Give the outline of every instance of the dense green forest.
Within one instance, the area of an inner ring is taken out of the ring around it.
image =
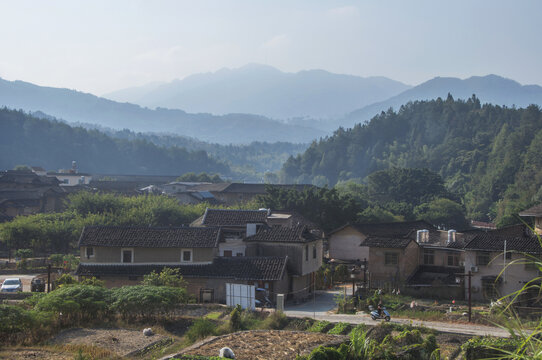
[[[454,100],[450,94],[446,100],[439,98],[435,100],[410,102],[395,112],[391,109],[376,116],[369,123],[345,130],[341,127],[331,136],[312,143],[305,153],[289,158],[281,171],[283,181],[290,182],[323,184],[327,183],[331,185],[350,180],[365,183],[368,175],[380,170],[395,168],[426,168],[440,175],[448,191],[456,196],[465,208],[469,218],[480,220],[495,220],[502,225],[515,222],[514,213],[542,200],[542,113],[539,107],[534,105],[521,109],[503,107],[486,104],[482,106],[474,95],[467,100]]]
[[[229,175],[231,171],[228,165],[211,157],[204,151],[189,151],[184,148],[174,146],[162,147],[144,139],[131,140],[114,138],[96,130],[88,130],[81,127],[71,127],[61,122],[35,118],[21,111],[0,109],[0,169],[10,169],[19,164],[34,165],[49,169],[67,168],[73,160],[77,160],[82,172],[121,174],[146,174],[177,175],[189,172],[205,172]]]
[[[229,165],[238,178],[246,178],[253,181],[257,179],[260,180],[265,172],[270,172],[279,170],[287,159],[292,155],[296,155],[306,150],[309,144],[301,144],[285,142],[252,142],[246,145],[224,145],[213,143],[204,142],[193,138],[170,134],[140,133],[134,132],[126,129],[119,131],[104,129],[105,133],[113,137],[128,140],[143,140],[148,141],[158,146],[167,147],[181,147],[191,151],[205,151],[214,158],[218,159]]]

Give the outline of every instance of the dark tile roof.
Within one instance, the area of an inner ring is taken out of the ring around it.
[[[437,285],[460,286],[456,282],[456,274],[463,273],[462,268],[458,267],[446,267],[440,266],[420,265],[416,271],[407,281],[407,286],[430,286]]]
[[[193,265],[148,265],[126,264],[118,265],[96,264],[90,264],[80,263],[75,274],[86,276],[140,276],[148,274],[153,271],[160,272],[164,267],[175,268],[179,268],[183,277],[188,278],[220,278],[242,280],[261,280],[268,281],[281,280],[285,273],[287,261],[288,257],[216,257],[211,264]]]
[[[132,247],[176,248],[186,247],[187,248],[210,248],[217,247],[220,233],[220,228],[164,227],[165,228],[147,227],[128,227],[90,226],[84,228],[79,240],[79,246]]]
[[[302,215],[299,213],[295,211],[283,210],[272,210],[271,215],[275,214],[276,215],[290,215],[291,217],[291,221],[293,225],[303,225],[310,229],[314,229],[322,231],[321,230],[321,228],[315,223],[307,219]]]
[[[209,226],[245,226],[249,223],[266,223],[267,221],[268,210],[241,210],[219,209],[211,209],[207,208],[202,220],[202,225]]]
[[[300,243],[311,242],[319,239],[319,237],[313,234],[304,226],[285,227],[277,226],[272,227],[263,227],[254,235],[245,238],[245,241],[250,242],[269,242],[292,243]]]
[[[522,216],[531,216],[538,217],[542,216],[542,203],[540,204],[539,204],[530,208],[520,212],[519,215]]]
[[[498,251],[503,251],[505,240],[507,250],[512,251],[530,253],[542,253],[542,247],[539,238],[527,227],[523,225],[516,225],[500,229],[481,233],[480,233],[465,245],[465,250]]]
[[[360,232],[368,236],[406,236],[416,232],[418,230],[426,229],[432,231],[438,230],[432,225],[425,221],[421,220],[419,221],[402,222],[382,223],[359,223],[347,224],[331,232],[332,233],[343,229],[349,226],[351,226]]]
[[[221,192],[225,193],[266,194],[266,186],[270,186],[277,187],[285,189],[293,189],[299,191],[303,191],[307,188],[315,188],[315,186],[310,184],[281,184],[241,183],[216,183],[218,184],[198,185],[193,187],[190,189],[202,191]]]
[[[0,172],[0,183],[30,184],[39,186],[52,185],[58,185],[60,182],[56,177],[40,176],[30,171],[20,171],[8,170]]]
[[[359,246],[364,246],[382,248],[406,248],[411,241],[414,241],[410,238],[406,237],[386,237],[368,236]]]

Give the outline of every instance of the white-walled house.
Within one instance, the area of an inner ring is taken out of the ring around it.
[[[538,237],[526,225],[516,225],[479,234],[465,245],[465,272],[471,271],[472,277],[472,298],[476,300],[494,300],[514,293],[522,288],[526,283],[539,276],[538,270],[528,262],[528,256],[538,257],[542,252]],[[533,299],[529,294],[525,294],[521,300]],[[468,286],[467,281],[464,286]]]

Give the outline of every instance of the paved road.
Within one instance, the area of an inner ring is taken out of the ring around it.
[[[370,325],[374,325],[379,322],[373,321],[368,314],[357,314],[353,315],[345,314],[336,314],[330,311],[335,308],[334,297],[343,293],[339,291],[317,291],[314,297],[305,303],[297,305],[285,306],[285,314],[290,317],[296,317],[300,318],[307,317],[313,318],[317,320],[326,320],[332,322],[345,322],[354,324],[358,324],[362,323]],[[440,331],[452,333],[483,336],[492,335],[490,336],[508,337],[509,333],[505,330],[497,327],[493,327],[475,324],[466,324],[445,322],[413,320],[409,319],[399,319],[393,318],[393,312],[391,322],[405,325],[422,326]]]

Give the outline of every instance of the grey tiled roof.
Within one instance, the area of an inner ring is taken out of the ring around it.
[[[466,244],[465,249],[470,250],[503,251],[505,240],[507,250],[528,253],[542,253],[542,247],[539,238],[533,234],[530,229],[523,225],[516,225],[500,229],[481,233],[476,236]]]
[[[457,267],[431,266],[430,265],[421,265],[411,277],[407,281],[408,286],[427,286],[439,284],[451,286],[460,286],[456,282],[456,274],[462,273],[463,268]]]
[[[270,242],[293,243],[301,243],[314,241],[320,238],[314,235],[304,226],[284,227],[276,226],[274,227],[265,227],[261,229],[254,235],[247,237],[244,241],[253,242]]]
[[[75,274],[86,276],[142,276],[150,273],[153,271],[159,272],[165,267],[180,269],[181,276],[188,278],[220,278],[242,280],[261,280],[268,281],[281,280],[285,273],[287,261],[288,257],[218,257],[214,259],[212,264],[194,265],[148,265],[126,264],[119,265],[95,264],[90,264],[80,263]]]
[[[538,217],[542,216],[542,203],[540,204],[539,204],[530,208],[520,212],[519,215],[522,216],[534,216]]]
[[[414,241],[410,238],[406,237],[386,237],[368,236],[359,246],[364,246],[382,248],[406,248],[411,241]]]
[[[352,226],[357,230],[362,233],[369,236],[378,236],[382,237],[389,236],[406,236],[412,233],[415,235],[416,231],[426,229],[431,231],[435,231],[436,227],[425,221],[422,220],[418,221],[403,222],[381,223],[361,223],[347,224],[342,227],[331,232],[333,233],[342,229],[348,226]]]
[[[210,248],[217,247],[220,233],[220,228],[201,228],[179,227],[166,227],[162,228],[150,227],[125,227],[103,226],[90,226],[84,228],[79,240],[79,246],[98,246],[121,247],[142,247],[165,248]]]
[[[245,226],[249,223],[266,223],[267,221],[268,210],[241,210],[219,209],[211,209],[207,208],[202,220],[202,225],[209,226]]]

